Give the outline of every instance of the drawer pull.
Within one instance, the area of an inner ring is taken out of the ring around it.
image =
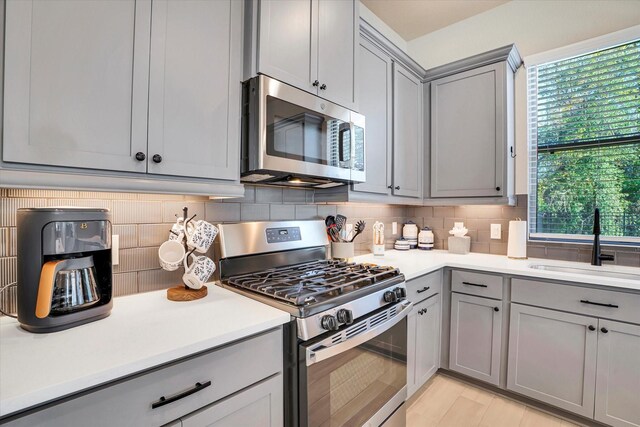
[[[483,284],[479,284],[463,281],[462,284],[472,286],[487,288],[488,286]]]
[[[581,303],[595,305],[599,306],[615,308],[619,308],[619,306],[614,304],[602,303],[592,302],[588,300],[580,300]]]
[[[601,330],[601,332],[606,334],[607,332],[608,334],[608,329],[604,327],[602,327]]]
[[[212,381],[207,381],[203,383],[197,382],[195,386],[181,393],[176,394],[168,398],[164,396],[160,397],[158,401],[152,403],[152,409],[155,409],[159,407],[163,406],[181,399],[195,393],[200,391],[210,386]]]
[[[431,288],[429,287],[424,287],[421,289],[417,290],[417,293],[421,293],[425,292]]]

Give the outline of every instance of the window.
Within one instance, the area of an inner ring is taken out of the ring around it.
[[[640,244],[640,38],[617,46],[527,67],[530,158],[530,190],[529,203],[530,239],[569,241],[589,239],[593,229],[593,215],[596,207],[600,209],[603,241],[621,244]]]

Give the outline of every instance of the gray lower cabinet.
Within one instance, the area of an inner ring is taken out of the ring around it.
[[[498,386],[500,380],[502,316],[501,310],[502,301],[462,294],[453,292],[451,296],[451,316],[449,369]]]
[[[597,366],[596,375],[595,420],[617,427],[640,426],[640,326],[607,320],[599,319],[598,324]]]
[[[2,160],[8,162],[138,172],[146,172],[146,163],[135,160],[135,152],[146,152],[147,83],[149,68],[149,51],[151,4],[150,0],[98,0],[87,2],[56,2],[32,0],[6,0],[4,62],[4,104]]]
[[[186,0],[154,0],[151,28],[151,42],[149,87],[148,172],[156,174],[237,180],[239,176],[240,103],[241,84],[238,78],[241,74],[242,23],[242,2],[233,0],[202,1]]]
[[[423,170],[423,150],[424,142],[422,138],[422,85],[418,77],[400,64],[394,62],[393,101],[393,195],[417,198],[422,198]]]
[[[231,427],[246,426],[279,427],[283,425],[283,380],[282,375],[278,374],[252,387],[197,411],[181,419],[183,427]]]
[[[365,38],[361,36],[359,47],[359,67],[358,71],[360,111],[366,118],[366,144],[365,148],[366,168],[366,182],[352,185],[354,191],[378,194],[386,196],[390,194],[390,185],[392,181],[392,106],[393,62],[390,56]]]
[[[407,391],[409,397],[422,386],[437,371],[440,366],[440,316],[441,310],[440,295],[435,295],[415,305],[409,315],[408,324],[408,371]]]
[[[507,388],[514,391],[566,410],[588,417],[593,417],[596,380],[596,360],[598,340],[597,319],[590,317],[512,303],[511,308]]]

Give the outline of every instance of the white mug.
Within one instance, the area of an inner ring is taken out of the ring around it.
[[[188,287],[196,290],[201,288],[211,276],[216,269],[215,264],[211,259],[205,256],[197,256],[191,254],[193,261],[190,267],[188,266],[187,257],[185,257],[184,262],[185,272],[182,277],[184,284]]]
[[[187,238],[187,244],[190,249],[194,249],[200,253],[206,253],[210,247],[218,233],[218,229],[213,225],[203,220],[198,220],[195,224],[193,231],[189,230]]]
[[[170,271],[174,271],[179,268],[185,257],[185,247],[177,240],[170,240],[163,243],[158,250],[158,255],[161,267],[165,270]]]

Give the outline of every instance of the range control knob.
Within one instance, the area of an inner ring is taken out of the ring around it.
[[[337,318],[338,322],[343,323],[347,325],[351,325],[353,322],[353,315],[351,310],[344,309],[340,309],[337,313]]]
[[[326,315],[322,317],[321,321],[321,325],[323,329],[330,331],[334,331],[338,329],[339,328],[338,323],[335,316],[330,315]]]
[[[397,299],[401,299],[406,297],[406,291],[404,288],[398,287],[394,289],[394,293],[396,294]]]
[[[383,296],[384,301],[387,302],[391,303],[392,302],[396,302],[398,298],[395,291],[386,291]]]

